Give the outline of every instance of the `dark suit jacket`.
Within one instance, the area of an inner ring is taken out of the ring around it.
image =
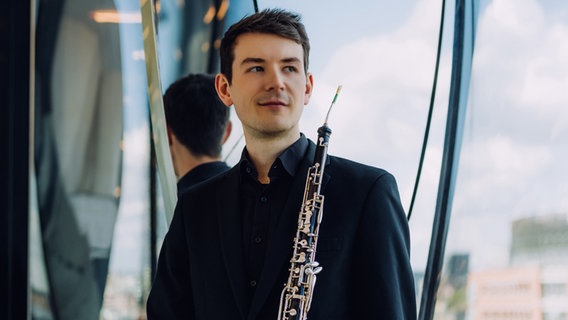
[[[186,192],[179,201],[169,230],[162,247],[156,276],[147,303],[147,319],[217,319],[221,320],[240,319],[277,319],[280,296],[288,275],[293,237],[296,231],[307,171],[313,160],[315,146],[312,142],[294,179],[293,187],[282,213],[273,241],[268,244],[263,271],[250,306],[244,301],[247,283],[243,255],[241,212],[239,206],[238,166]],[[386,171],[335,157],[328,157],[322,193],[325,197],[323,219],[320,227],[316,259],[324,269],[317,277],[312,305],[308,316],[309,320],[356,319],[416,319],[416,305],[413,275],[409,260],[409,231],[394,177]]]

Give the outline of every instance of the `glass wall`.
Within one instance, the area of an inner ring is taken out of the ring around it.
[[[158,191],[157,212],[152,213],[150,133],[145,64],[139,3],[125,0],[77,1],[39,1],[37,8],[35,136],[30,225],[30,270],[32,317],[36,319],[144,319],[144,304],[151,280],[152,252],[158,251],[167,226]],[[480,6],[467,117],[444,266],[435,319],[568,319],[568,173],[566,169],[568,137],[568,46],[568,3],[549,0],[480,0]],[[397,179],[404,207],[408,209],[414,185],[432,89],[442,3],[423,0],[401,1],[368,1],[346,5],[345,1],[300,2],[259,0],[259,8],[280,7],[301,13],[312,44],[310,68],[315,80],[314,93],[300,123],[302,132],[313,141],[339,83],[344,86],[328,122],[333,133],[328,153],[389,170]],[[251,1],[158,1],[158,46],[163,89],[187,72],[217,72],[217,40],[226,26],[254,10]],[[410,220],[412,262],[419,289],[426,266],[440,173],[451,70],[454,4],[447,2],[439,77],[430,137],[416,203]],[[238,161],[243,144],[239,122],[233,113],[234,130],[222,153],[231,165]],[[156,214],[157,225],[150,226],[150,214]],[[157,243],[150,243],[150,232],[157,233]]]
[[[34,153],[36,190],[32,193],[32,220],[40,231],[33,233],[34,257],[29,261],[32,268],[32,315],[39,318],[74,319],[96,319],[103,300],[114,228],[118,210],[121,188],[123,107],[124,91],[119,29],[116,23],[101,22],[98,15],[103,9],[109,12],[115,11],[114,4],[110,1],[96,3],[83,1],[39,1],[36,36],[35,137]]]
[[[437,308],[439,316],[466,315],[468,319],[568,319],[568,171],[565,164],[568,160],[568,90],[568,48],[565,41],[568,37],[568,3],[555,1],[492,1],[483,3],[480,13],[473,67],[473,73],[462,153],[446,255],[446,268]]]
[[[156,186],[151,169],[149,120],[145,58],[139,2],[102,0],[98,1],[38,1],[37,6],[35,129],[34,164],[32,171],[30,230],[30,253],[31,311],[33,319],[139,319],[145,317],[145,300],[151,283],[152,249],[160,247],[160,243],[151,243],[151,233],[163,235],[167,229],[160,194],[153,198],[150,191]],[[156,5],[161,76],[164,89],[177,78],[189,72],[216,72],[218,38],[222,33],[225,20],[244,15],[239,5],[230,7],[228,1],[205,1],[158,1]],[[158,210],[158,225],[150,225],[153,204]]]

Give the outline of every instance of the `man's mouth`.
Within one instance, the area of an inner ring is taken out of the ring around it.
[[[259,103],[259,105],[264,106],[285,106],[286,104],[284,102],[280,101],[266,101]]]
[[[278,99],[274,100],[270,100],[260,101],[258,104],[261,106],[288,106],[286,105],[288,104],[281,100],[277,100]]]

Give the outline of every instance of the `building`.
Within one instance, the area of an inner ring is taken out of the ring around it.
[[[468,279],[469,287],[468,292],[470,308],[469,309],[470,319],[491,320],[525,319],[530,320],[568,320],[568,218],[564,215],[549,215],[520,219],[512,222],[512,237],[509,268],[497,270],[488,270],[471,274]]]

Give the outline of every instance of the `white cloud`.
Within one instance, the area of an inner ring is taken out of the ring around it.
[[[526,199],[520,199],[521,195],[531,193],[533,185],[542,178],[544,173],[554,160],[551,151],[547,146],[539,145],[527,145],[520,141],[508,136],[496,135],[487,139],[469,144],[463,150],[461,157],[461,164],[464,169],[458,179],[458,185],[455,202],[453,208],[457,212],[468,215],[477,215],[484,211],[500,209],[501,214],[510,215],[521,210],[533,208],[542,200],[531,197]]]
[[[491,268],[500,268],[507,264],[509,259],[509,251],[511,230],[508,218],[499,212],[485,212],[472,216],[460,217],[460,219],[452,218],[448,236],[446,251],[446,257],[458,252],[466,252],[470,254],[470,269],[477,270]]]
[[[315,128],[321,124],[338,84],[343,84],[343,89],[332,113],[329,123],[334,132],[330,144],[330,152],[366,163],[383,167],[401,173],[405,171],[402,167],[417,163],[423,136],[433,77],[437,40],[440,8],[425,1],[419,1],[408,20],[398,29],[391,33],[381,33],[374,36],[357,39],[338,48],[332,55],[328,64],[320,73],[315,75],[316,84],[311,106],[307,108],[304,122],[313,124],[302,127]],[[440,88],[446,88],[449,77],[449,68],[447,58],[442,63],[440,81]],[[435,113],[435,121],[441,121],[440,114]],[[442,97],[448,96],[439,90],[438,95]]]
[[[397,29],[389,33],[385,32],[359,39],[355,36],[353,41],[342,46],[333,53],[327,65],[319,74],[315,74],[315,88],[311,103],[306,110],[301,126],[309,137],[315,138],[315,129],[322,123],[338,83],[344,86],[328,122],[333,131],[330,143],[330,153],[386,169],[396,176],[404,208],[408,208],[414,184],[426,122],[434,73],[438,35],[440,8],[427,1],[418,1],[408,19]],[[434,113],[427,154],[411,224],[413,265],[419,270],[425,267],[431,232],[431,224],[438,183],[445,113],[450,72],[450,56],[446,53],[442,58],[438,82],[437,105]],[[355,29],[351,34],[358,34]]]
[[[516,141],[511,137],[504,136],[498,134],[478,144],[472,145],[470,149],[464,151],[462,164],[468,167],[479,180],[491,179],[490,184],[486,183],[481,183],[486,187],[498,186],[511,187],[540,174],[540,171],[550,164],[553,159],[550,150],[547,146],[540,145],[534,146],[522,144],[522,141]]]
[[[480,199],[488,206],[500,203],[503,210],[507,205],[510,210],[538,211],[543,208],[542,203],[548,203],[550,208],[567,209],[556,192],[548,192],[547,189],[561,189],[566,183],[566,172],[560,164],[568,161],[568,151],[560,146],[568,142],[568,62],[568,21],[556,18],[557,14],[542,6],[541,2],[530,0],[517,1],[499,0],[490,3],[480,18],[474,68],[472,116],[469,123],[472,133],[471,143],[462,156],[463,171],[470,171],[466,183],[464,197],[471,198],[463,206],[469,206]],[[523,197],[530,193],[532,197]]]
[[[533,0],[494,0],[486,6],[479,16],[469,108],[452,220],[458,219],[453,227],[463,243],[468,243],[477,254],[488,248],[476,247],[473,242],[488,228],[482,226],[495,215],[499,215],[497,230],[507,230],[511,218],[523,214],[568,210],[566,169],[560,164],[568,161],[568,149],[561,147],[568,142],[568,41],[567,8],[552,10]],[[334,51],[327,66],[315,76],[316,84],[311,106],[306,109],[302,127],[309,137],[315,137],[315,129],[320,125],[338,84],[344,85],[329,122],[333,132],[330,144],[330,153],[385,168],[397,176],[405,209],[410,198],[417,168],[433,77],[440,8],[427,1],[418,1],[407,21],[394,31],[358,38]],[[451,66],[451,54],[443,52],[435,110],[426,161],[411,225],[413,261],[419,270],[425,262],[431,230],[431,223],[438,185]],[[445,46],[450,49],[453,38],[447,35]],[[477,258],[473,265],[480,265],[486,258]],[[505,239],[500,239],[500,246],[507,246]],[[451,29],[451,22],[446,24],[446,30]],[[450,9],[446,14],[454,15]]]
[[[568,173],[564,165],[568,159],[568,129],[568,46],[565,41],[568,37],[568,21],[559,19],[558,12],[543,7],[543,3],[531,0],[495,0],[490,3],[479,19],[471,95],[473,102],[470,106],[453,209],[452,225],[450,230],[451,244],[471,247],[473,268],[479,268],[507,263],[507,259],[499,258],[500,254],[506,256],[512,220],[522,216],[566,212],[568,205],[566,197]]]
[[[504,116],[509,113],[509,119],[518,122],[528,119],[547,124],[538,126],[548,132],[548,137],[555,138],[565,134],[568,127],[568,89],[568,33],[568,23],[558,18],[556,12],[545,11],[541,3],[533,0],[514,1],[510,0],[499,0],[491,3],[480,18],[475,57],[475,78],[474,90],[479,93],[477,104],[480,108],[489,109],[483,112],[492,112]],[[568,11],[565,7],[564,12]]]

